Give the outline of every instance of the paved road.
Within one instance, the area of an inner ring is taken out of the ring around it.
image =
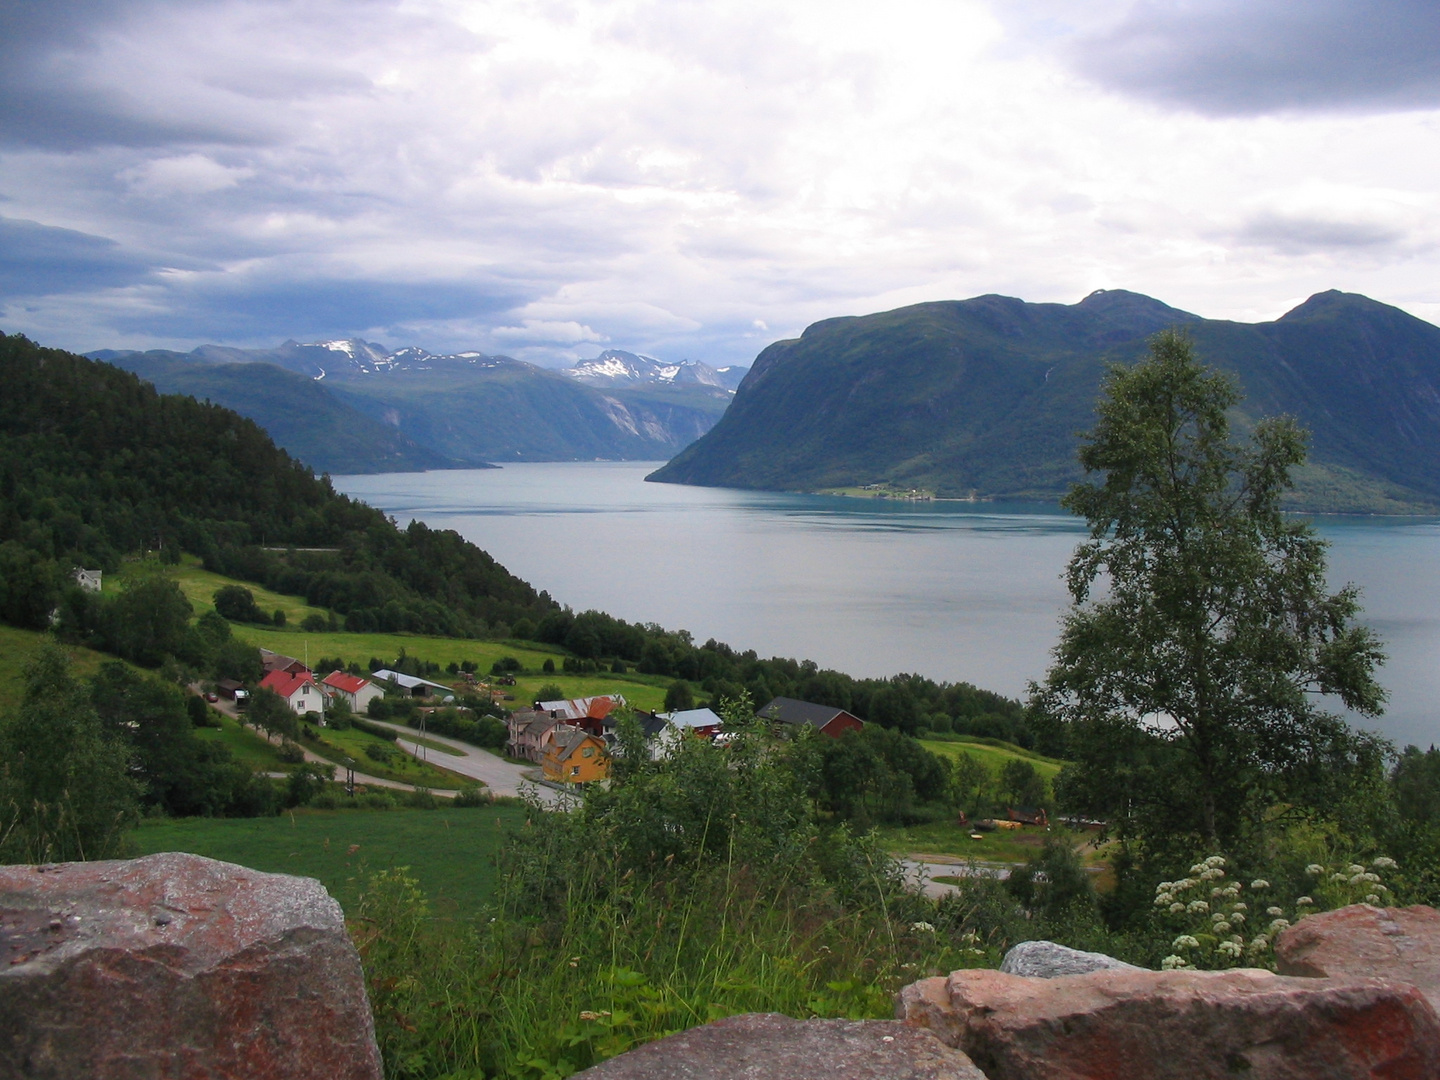
[[[486,751],[462,742],[427,731],[424,738],[461,752],[458,756],[426,748],[405,737],[416,733],[407,726],[371,720],[367,722],[396,731],[398,746],[414,756],[481,782],[495,795],[510,796],[533,796],[547,803],[553,803],[561,797],[555,790],[527,779],[522,773],[533,767],[514,764]]]

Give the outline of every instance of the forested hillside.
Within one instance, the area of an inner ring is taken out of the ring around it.
[[[0,400],[0,618],[19,626],[44,627],[77,565],[114,570],[126,554],[149,550],[177,557],[181,548],[200,554],[212,569],[276,587],[343,614],[351,629],[413,630],[462,636],[488,632],[498,624],[541,618],[556,606],[453,531],[433,531],[419,523],[399,531],[381,512],[342,495],[282,450],[254,423],[223,407],[160,393],[130,373],[59,350],[41,348],[23,337],[0,335],[0,378],[7,390]]]
[[[1251,324],[1203,319],[1137,293],[1100,291],[1074,305],[1032,304],[1000,295],[924,304],[858,318],[837,318],[813,324],[799,339],[774,343],[761,354],[720,423],[651,477],[657,481],[767,489],[812,490],[883,483],[955,497],[1056,497],[1079,478],[1076,434],[1088,427],[1107,365],[1132,363],[1145,353],[1150,336],[1177,325],[1193,337],[1199,358],[1237,376],[1245,397],[1234,421],[1243,432],[1262,417],[1288,412],[1311,433],[1310,463],[1298,473],[1293,505],[1313,510],[1411,512],[1440,507],[1440,328],[1366,297],[1332,291],[1319,294],[1274,322]]]

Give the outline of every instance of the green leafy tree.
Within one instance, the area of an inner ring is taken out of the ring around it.
[[[229,621],[262,623],[271,621],[259,607],[250,589],[238,585],[226,585],[217,590],[212,596],[216,612]]]
[[[671,683],[667,689],[664,701],[665,712],[686,711],[694,708],[694,697],[689,683],[681,679]]]
[[[159,666],[166,657],[178,655],[185,651],[193,608],[174,580],[157,574],[146,577],[128,586],[113,600],[103,601],[100,610],[100,625],[104,643],[113,653],[149,668]]]
[[[1090,538],[1077,549],[1066,574],[1072,602],[1047,680],[1035,695],[1039,713],[1075,763],[1061,785],[1069,803],[1110,817],[1122,833],[1144,839],[1182,838],[1229,846],[1277,804],[1320,807],[1338,797],[1335,789],[1376,764],[1375,739],[1354,733],[1313,699],[1318,691],[1368,716],[1380,712],[1385,696],[1373,673],[1384,658],[1375,634],[1354,622],[1359,606],[1355,588],[1327,591],[1325,546],[1307,523],[1284,515],[1280,503],[1305,455],[1305,435],[1288,417],[1260,421],[1247,445],[1231,441],[1227,411],[1241,399],[1233,380],[1198,363],[1187,337],[1168,331],[1152,340],[1150,357],[1132,368],[1113,368],[1078,458],[1090,478],[1072,488],[1063,505],[1088,521]]]
[[[260,688],[253,693],[248,710],[248,720],[259,730],[264,732],[267,737],[298,738],[299,722],[295,713],[280,696],[268,688]]]
[[[999,779],[1001,792],[1011,806],[1024,807],[1038,807],[1048,801],[1044,779],[1030,762],[1013,757],[1002,766]]]
[[[0,862],[43,862],[109,858],[121,853],[124,832],[133,819],[139,788],[130,774],[130,757],[125,743],[107,733],[84,688],[72,676],[68,657],[56,646],[44,645],[25,668],[25,696],[18,709],[0,718]]]

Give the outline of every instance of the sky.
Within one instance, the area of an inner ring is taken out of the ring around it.
[[[714,364],[748,364],[763,347],[823,318],[991,293],[1072,304],[1097,288],[1130,288],[1207,317],[1267,321],[1326,288],[1359,292],[1440,323],[1440,5],[1431,0],[886,0],[618,0],[606,3],[523,0],[11,0],[0,5],[0,329],[71,350],[273,344],[356,336],[386,345],[500,353],[557,366],[615,347]]]

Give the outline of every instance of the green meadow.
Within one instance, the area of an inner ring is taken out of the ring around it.
[[[495,855],[505,834],[524,825],[527,810],[522,806],[498,805],[490,807],[375,811],[296,809],[271,818],[146,820],[131,835],[137,854],[183,851],[270,872],[290,873],[319,879],[349,913],[367,882],[374,873],[395,867],[408,867],[434,904],[461,914],[471,914],[491,896],[496,880]]]

